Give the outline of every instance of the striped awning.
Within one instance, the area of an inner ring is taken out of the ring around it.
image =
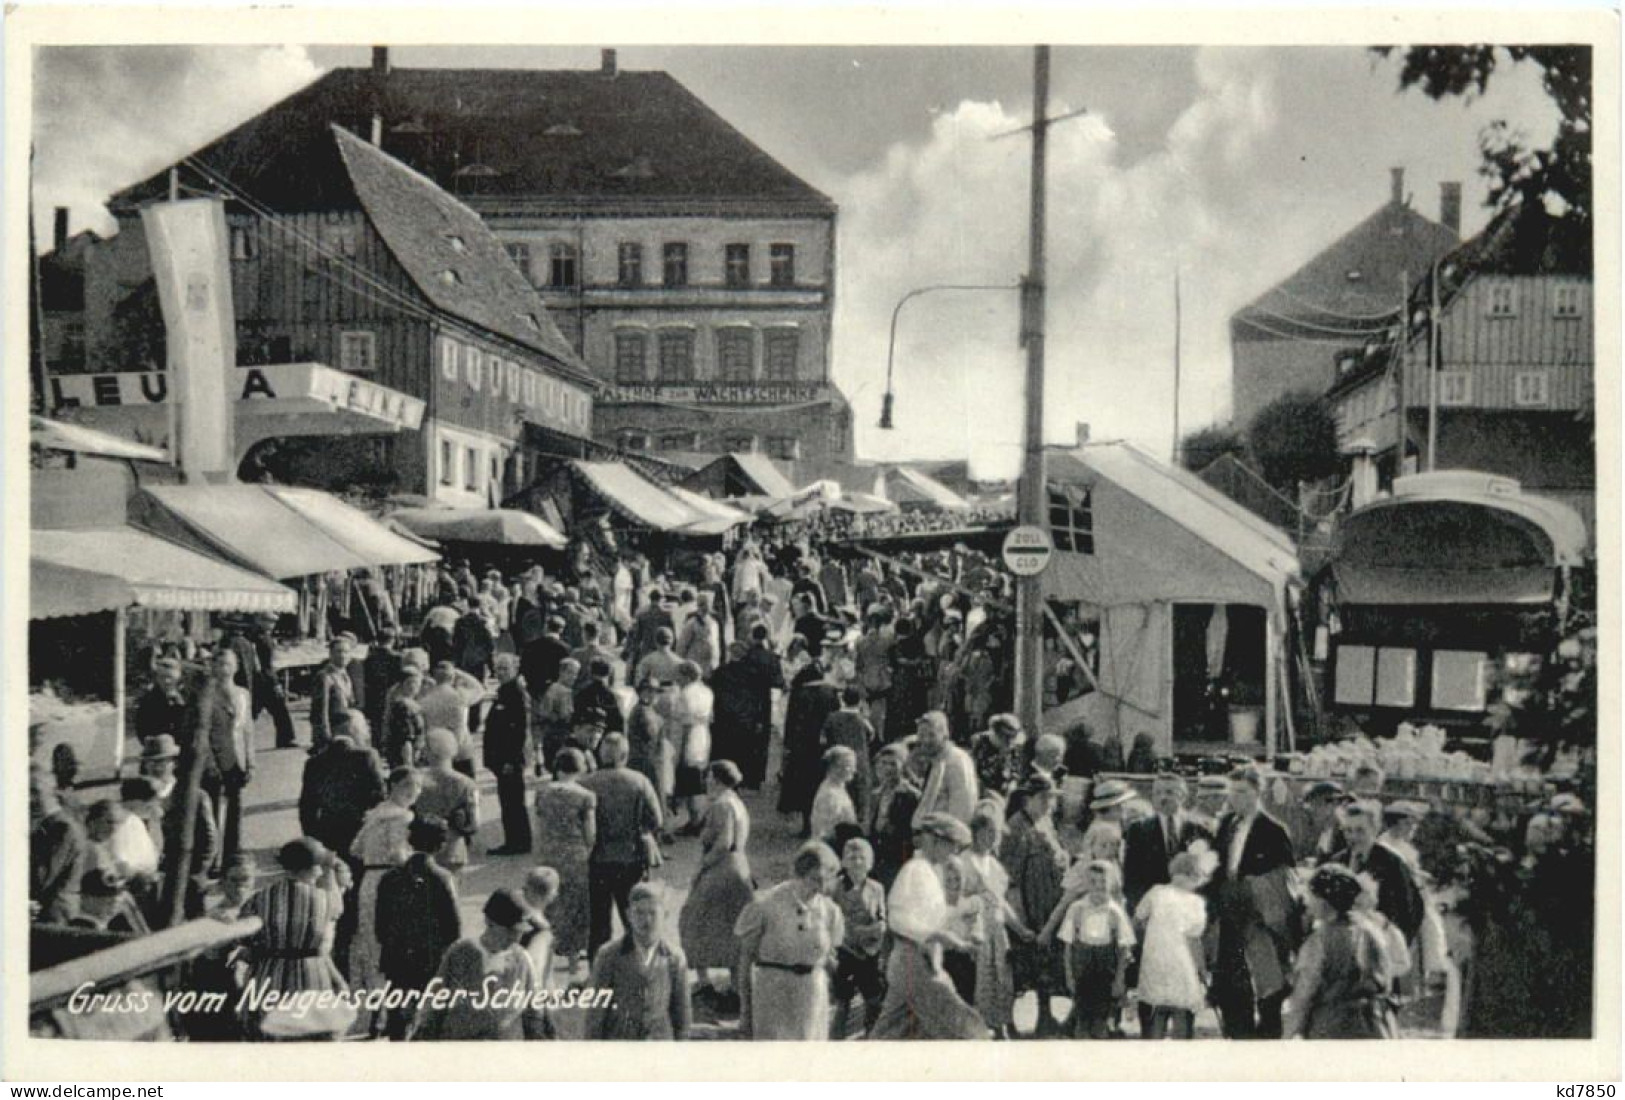
[[[31,620],[105,612],[133,606],[187,610],[219,610],[284,612],[296,609],[296,593],[275,580],[196,552],[149,533],[127,526],[108,528],[36,530],[31,533],[29,612]]]

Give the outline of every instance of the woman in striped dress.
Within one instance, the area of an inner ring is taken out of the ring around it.
[[[308,837],[289,842],[279,851],[278,860],[286,875],[245,902],[240,916],[260,918],[262,927],[250,944],[249,989],[279,993],[344,991],[348,988],[331,956],[332,928],[343,910],[342,889],[332,875],[333,855],[318,842]],[[250,1035],[268,1035],[262,997],[250,995],[244,997],[244,1023]],[[304,1037],[341,1033],[350,1021],[323,1020],[314,1011],[303,1021],[312,1031]]]

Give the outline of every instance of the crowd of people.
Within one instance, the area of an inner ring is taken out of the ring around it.
[[[1439,841],[1434,807],[1384,802],[1381,775],[1296,789],[1254,766],[1192,781],[1151,760],[1148,790],[1107,775],[1090,737],[1030,736],[1011,714],[1009,576],[964,547],[886,560],[848,557],[804,527],[746,540],[730,554],[696,554],[664,575],[630,552],[601,575],[477,574],[465,563],[447,564],[415,637],[385,624],[359,660],[353,636],[339,634],[310,680],[310,743],[298,801],[299,833],[279,849],[271,879],[241,848],[242,798],[255,773],[253,719],[270,708],[280,746],[296,739],[264,651],[269,623],[225,623],[199,668],[159,655],[153,685],[137,706],[141,772],[108,800],[80,801],[68,759],[31,772],[31,902],[36,919],[141,934],[169,916],[259,917],[260,931],[228,956],[198,960],[193,980],[236,991],[235,1010],[185,1022],[194,1037],[276,1039],[355,1035],[401,1040],[549,1038],[574,1010],[588,1039],[685,1039],[699,1011],[756,1040],[1017,1038],[1017,999],[1037,1002],[1031,1037],[1190,1038],[1211,1006],[1225,1038],[1397,1037],[1401,1010],[1448,986],[1465,1002],[1463,1031],[1474,1026],[1472,953],[1445,931],[1453,906],[1464,937],[1490,917],[1454,869],[1468,850],[1517,852],[1496,897],[1588,891],[1589,818],[1571,794],[1540,810],[1514,838],[1459,822]],[[762,884],[753,871],[748,792],[767,788],[801,833],[786,882]],[[513,882],[489,893],[478,929],[462,927],[459,883],[476,856],[517,857]],[[494,777],[502,843],[480,853],[482,769]],[[696,844],[699,866],[678,902],[663,867],[675,844]],[[1502,930],[1491,933],[1507,982],[1530,943]],[[1544,978],[1538,1004],[1574,998],[1562,979]],[[1538,949],[1555,958],[1571,940],[1544,930]],[[1540,900],[1542,919],[1573,922],[1578,914]]]

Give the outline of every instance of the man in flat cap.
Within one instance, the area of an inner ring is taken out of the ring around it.
[[[877,1040],[900,1039],[972,1040],[989,1038],[989,1030],[976,1009],[961,999],[941,965],[941,951],[972,949],[952,931],[950,912],[941,876],[941,864],[970,845],[970,828],[951,815],[938,812],[917,816],[914,828],[914,857],[905,864],[892,885],[887,904],[889,927],[895,941],[887,963],[887,993],[869,1038]]]

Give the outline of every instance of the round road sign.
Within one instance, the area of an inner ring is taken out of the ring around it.
[[[1050,535],[1045,529],[1035,526],[1018,526],[1009,532],[1004,541],[1002,551],[1003,560],[1012,573],[1024,577],[1037,576],[1045,570],[1053,556],[1053,545]]]

